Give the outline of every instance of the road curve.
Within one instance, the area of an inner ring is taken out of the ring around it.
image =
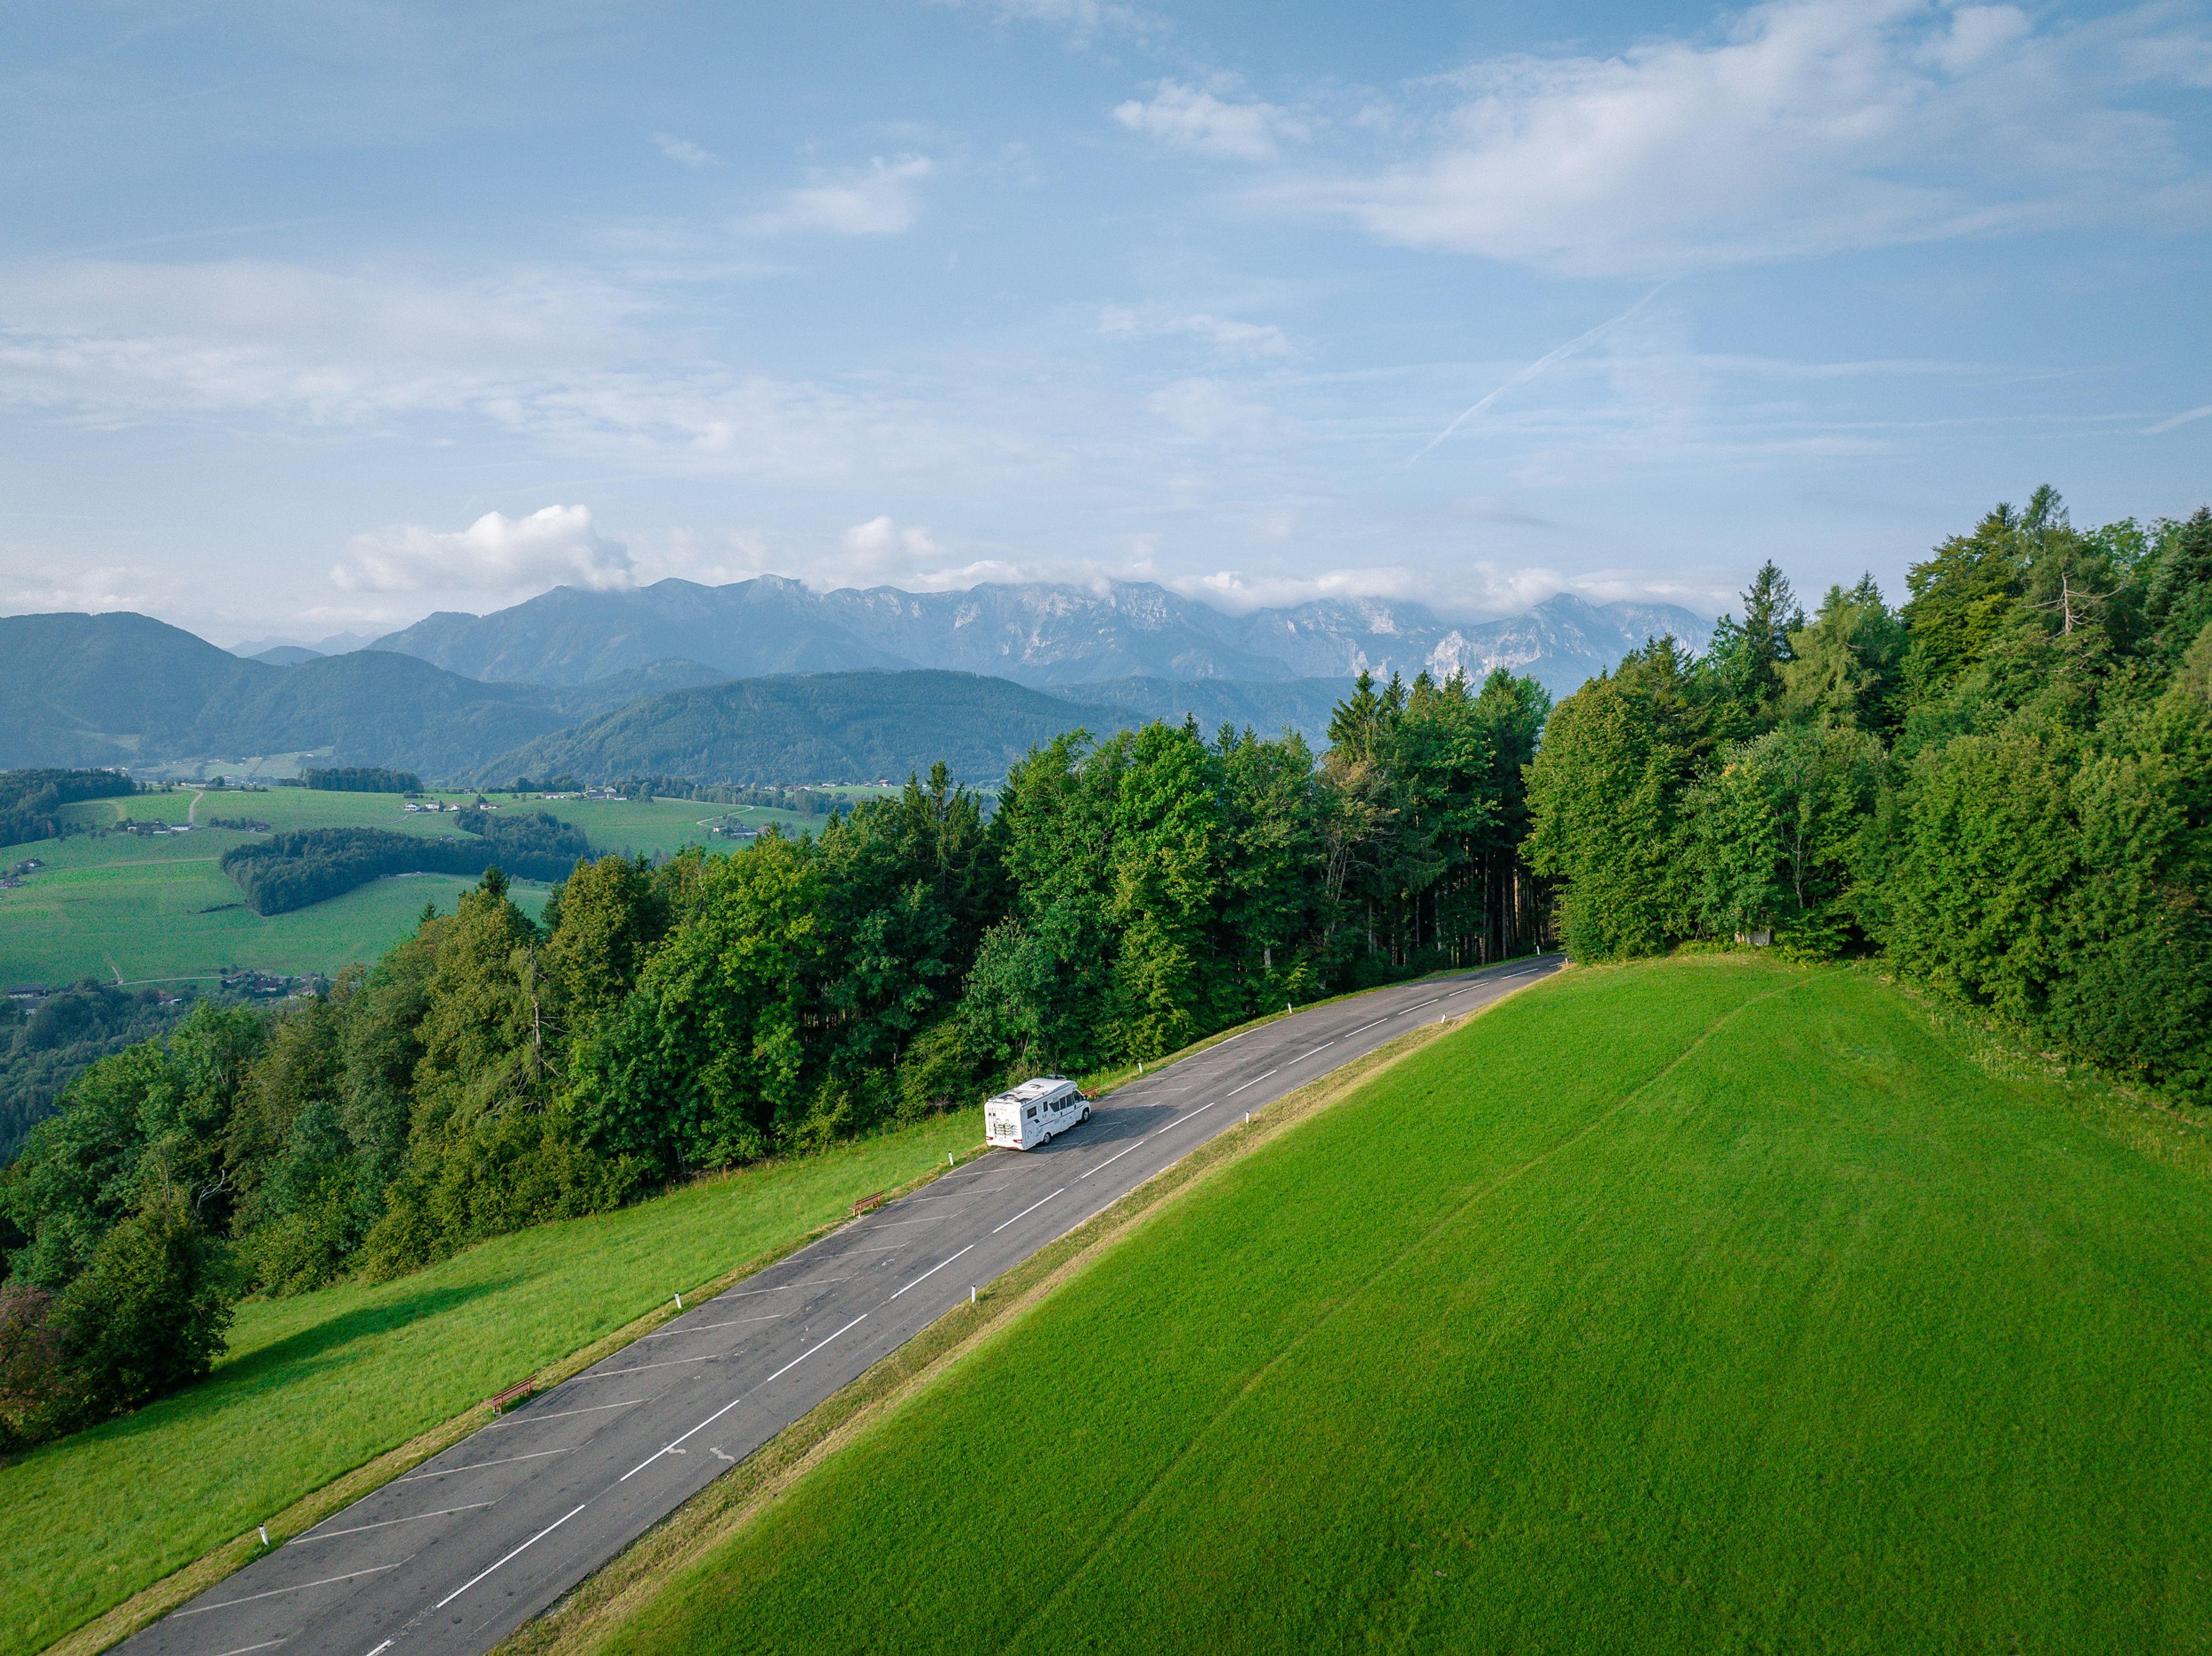
[[[1474,973],[1379,989],[1249,1029],[1114,1091],[1086,1123],[1036,1151],[993,1151],[778,1262],[477,1432],[269,1553],[125,1641],[131,1656],[234,1656],[278,1649],[290,1656],[480,1656],[736,1463],[991,1281],[1242,1119],[1414,1026],[1484,1005],[1561,963],[1538,956]]]

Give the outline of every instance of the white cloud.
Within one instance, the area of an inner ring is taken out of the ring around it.
[[[1180,379],[1152,393],[1146,400],[1146,408],[1189,438],[1200,440],[1255,441],[1268,434],[1277,424],[1273,411],[1265,405],[1244,397],[1222,381],[1211,378],[1196,377]]]
[[[978,486],[1060,473],[1067,451],[1042,442],[1035,417],[1012,418],[985,386],[907,390],[876,373],[836,384],[777,378],[700,358],[686,342],[657,345],[647,329],[651,304],[590,276],[536,270],[442,286],[382,272],[336,273],[255,261],[165,264],[86,260],[40,266],[0,264],[0,402],[89,426],[174,425],[181,417],[382,433],[402,422],[450,429],[455,421],[537,439],[548,451],[643,470],[819,486],[960,470]]]
[[[1148,101],[1127,100],[1114,108],[1113,117],[1125,127],[1179,149],[1213,157],[1263,162],[1277,156],[1279,140],[1306,137],[1307,128],[1287,111],[1261,100],[1227,101],[1207,90],[1170,79],[1159,82]]]
[[[349,561],[333,568],[331,578],[343,590],[377,591],[455,590],[510,593],[570,583],[593,591],[619,590],[635,585],[635,570],[626,547],[599,534],[587,507],[553,505],[512,519],[497,511],[486,513],[462,531],[442,531],[412,525],[354,538]]]
[[[814,174],[806,185],[787,192],[778,208],[743,221],[741,227],[757,235],[821,231],[846,236],[901,234],[911,227],[921,212],[919,186],[934,173],[935,165],[928,157],[907,154],[890,161],[875,157],[865,169]]]
[[[1414,571],[1401,567],[1379,566],[1324,571],[1316,574],[1251,574],[1233,569],[1163,579],[1161,584],[1183,596],[1233,614],[1245,614],[1260,609],[1285,608],[1325,599],[1419,598],[1432,585]]]
[[[1750,260],[2130,216],[2203,219],[2207,184],[2167,121],[2130,104],[2147,82],[2176,81],[2187,58],[2160,67],[2132,51],[2119,23],[2035,32],[2023,14],[2006,5],[1950,9],[1911,0],[1782,0],[1741,13],[1717,39],[1662,39],[1607,58],[1518,55],[1480,63],[1447,82],[1456,95],[1427,154],[1357,181],[1308,180],[1280,192],[1283,205],[1340,209],[1386,242],[1459,251],[1577,274],[1660,274]]]
[[[888,568],[908,567],[907,560],[939,556],[941,551],[927,528],[917,526],[899,527],[889,515],[881,515],[846,530],[842,538],[844,551],[864,564]]]
[[[0,614],[131,610],[148,612],[173,608],[179,596],[177,580],[136,566],[92,567],[58,575],[52,572],[0,568]]]
[[[1206,313],[1180,315],[1157,306],[1133,308],[1108,304],[1101,308],[1097,331],[1110,337],[1137,338],[1187,336],[1202,339],[1226,356],[1265,356],[1289,355],[1292,347],[1289,337],[1279,326],[1216,317]]]
[[[696,168],[711,165],[718,158],[695,142],[668,132],[657,132],[653,135],[653,141],[665,156],[684,166]]]
[[[1074,44],[1088,44],[1108,32],[1140,35],[1160,33],[1165,26],[1161,20],[1138,9],[1108,0],[939,0],[939,3],[957,7],[973,3],[990,12],[998,22],[1026,22],[1064,30]]]

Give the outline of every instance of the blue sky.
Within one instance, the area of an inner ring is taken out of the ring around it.
[[[2191,3],[2109,9],[1811,0],[1740,9],[1555,5],[1112,4],[1090,0],[782,5],[102,5],[12,7],[0,26],[0,610],[140,608],[219,639],[382,630],[438,609],[492,609],[551,586],[793,574],[817,585],[1148,578],[1231,607],[1355,593],[1420,598],[1458,619],[1515,611],[1552,591],[1669,599],[1713,614],[1769,555],[1809,591],[1870,567],[1889,589],[1931,542],[2049,480],[2083,520],[2183,513],[2212,496],[2212,379],[2205,292],[2212,237],[2212,15]]]

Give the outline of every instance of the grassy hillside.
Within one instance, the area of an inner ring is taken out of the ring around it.
[[[2212,1184],[2203,1137],[2174,1126],[2164,1161],[2122,1142],[2054,1081],[1998,1078],[1869,975],[1711,960],[1580,972],[1507,1003],[1201,1186],[802,1482],[709,1558],[669,1584],[614,1640],[623,1653],[1435,1649],[1589,1651],[2195,1650],[2212,1622],[2202,1542],[2212,1520]]]
[[[615,1213],[500,1238],[416,1275],[374,1287],[354,1284],[240,1307],[228,1352],[208,1381],[135,1414],[0,1466],[0,1656],[26,1656],[161,1577],[360,1465],[653,1309],[676,1290],[697,1286],[839,1216],[855,1196],[917,1176],[980,1139],[980,1111],[969,1110],[800,1161],[765,1166]]]

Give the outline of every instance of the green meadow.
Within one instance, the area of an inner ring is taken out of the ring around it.
[[[448,913],[471,882],[453,876],[422,875],[383,879],[303,910],[264,919],[245,909],[238,887],[218,867],[222,852],[253,836],[205,825],[214,817],[263,821],[276,829],[367,826],[434,837],[456,832],[445,813],[405,812],[402,796],[276,788],[262,792],[180,789],[69,806],[68,815],[90,828],[124,821],[194,822],[190,833],[175,835],[80,834],[0,850],[0,867],[34,856],[46,863],[22,888],[0,891],[0,981],[72,982],[88,976],[131,984],[212,982],[224,968],[248,968],[285,974],[335,973],[351,962],[373,961],[412,927],[427,901]],[[666,855],[687,845],[711,843],[702,824],[736,809],[689,801],[514,800],[497,796],[501,810],[543,810],[582,828],[596,849]],[[736,812],[746,820],[799,833],[823,820],[755,808]],[[519,882],[516,899],[534,915],[542,907],[549,887]],[[431,796],[455,803],[473,794]]]
[[[240,1305],[227,1354],[208,1380],[179,1395],[0,1466],[0,1656],[27,1656],[146,1586],[353,1469],[644,1314],[677,1291],[695,1289],[840,1216],[856,1197],[913,1179],[979,1142],[981,1113],[962,1111],[799,1160],[764,1165],[607,1215],[548,1225],[488,1242],[417,1274],[380,1284],[343,1283],[308,1295]]]
[[[1730,958],[1577,971],[1506,1002],[1190,1191],[803,1479],[701,1562],[672,1577],[611,1641],[623,1653],[1326,1650],[1638,1652],[2197,1651],[2211,1640],[2212,1180],[2203,1134],[2098,1089],[1991,1066],[1869,974]]]

